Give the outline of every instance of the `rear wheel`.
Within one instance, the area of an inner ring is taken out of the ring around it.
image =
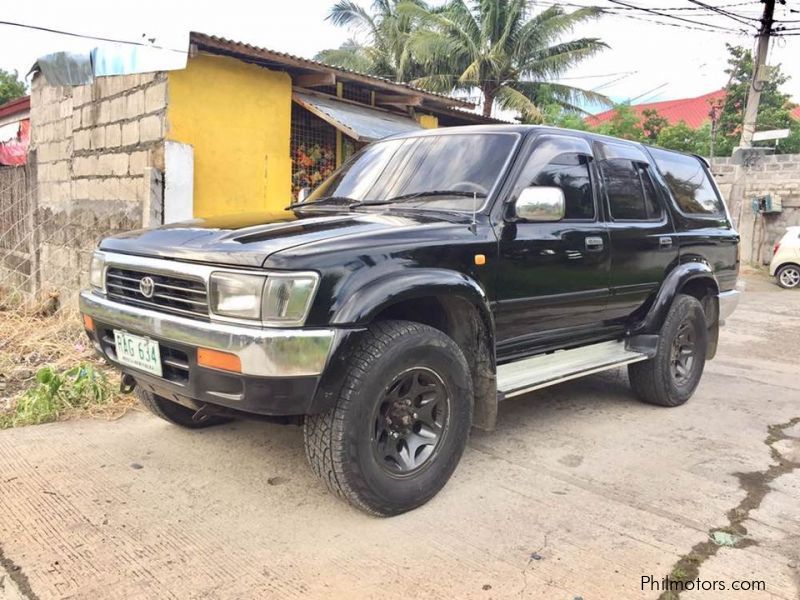
[[[207,415],[201,415],[195,419],[196,411],[189,408],[137,387],[136,394],[141,403],[151,412],[157,416],[171,423],[187,428],[196,429],[210,427],[231,421],[222,417]]]
[[[678,406],[686,402],[695,391],[703,372],[708,344],[706,318],[701,304],[696,298],[686,295],[678,295],[673,303],[660,333],[656,354],[652,359],[628,365],[629,378],[633,390],[642,401],[657,405],[671,407]]]
[[[425,325],[404,321],[386,321],[373,324],[352,358],[350,369],[335,407],[328,412],[305,417],[304,436],[307,457],[312,468],[331,490],[358,508],[380,516],[391,516],[410,510],[428,501],[444,486],[454,470],[464,450],[471,425],[473,394],[469,367],[458,345],[442,332]]]
[[[780,286],[789,289],[797,287],[800,285],[800,267],[793,265],[784,265],[777,271],[776,276],[777,281]]]

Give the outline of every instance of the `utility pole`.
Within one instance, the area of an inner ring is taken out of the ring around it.
[[[773,18],[776,0],[761,0],[764,4],[764,9],[758,36],[756,55],[754,61],[753,75],[749,89],[739,147],[744,148],[751,148],[753,135],[755,131],[762,86],[766,78],[765,68],[771,33],[773,25]]]

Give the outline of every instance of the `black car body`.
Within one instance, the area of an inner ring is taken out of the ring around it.
[[[499,399],[604,368],[637,362],[654,365],[662,332],[678,297],[692,297],[702,308],[704,333],[688,337],[702,344],[702,361],[715,355],[718,328],[737,303],[738,235],[703,159],[584,132],[529,126],[482,126],[425,131],[374,143],[330,178],[305,202],[277,215],[242,215],[193,221],[104,239],[98,248],[95,287],[80,296],[89,334],[99,353],[119,366],[143,392],[191,411],[194,424],[209,418],[253,414],[276,417],[322,415],[335,410],[348,383],[354,355],[375,335],[375,322],[418,323],[443,333],[458,346],[470,368],[472,425],[492,429]],[[214,298],[224,293],[208,288],[211,275],[236,288],[238,274],[276,277],[310,274],[275,291],[287,295],[299,285],[311,295],[301,320],[269,322],[214,314]],[[156,341],[159,349],[160,375],[118,362],[115,330]],[[198,347],[238,356],[240,371],[198,363]],[[551,365],[565,351],[590,348],[573,370]],[[513,366],[544,357],[550,366],[530,380]],[[382,514],[398,513],[427,499],[423,493],[392,509],[368,508]],[[696,384],[695,379],[680,395],[684,402]],[[609,343],[618,343],[621,354],[611,356]],[[500,385],[501,374],[516,384]]]

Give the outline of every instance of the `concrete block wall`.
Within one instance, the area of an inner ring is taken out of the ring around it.
[[[800,225],[800,154],[794,155],[767,155],[750,165],[744,166],[734,165],[731,158],[714,159],[712,170],[731,211],[741,237],[741,258],[743,263],[758,266],[768,264],[771,259],[773,244],[782,237],[787,226]],[[783,212],[767,214],[754,214],[751,208],[751,199],[768,194],[781,197]],[[734,186],[738,176],[741,183]]]
[[[42,291],[62,290],[62,302],[73,300],[75,291],[87,284],[89,252],[103,236],[150,225],[150,214],[160,212],[160,189],[153,186],[153,172],[163,172],[167,98],[167,77],[162,72],[98,78],[92,84],[72,87],[51,86],[40,75],[34,78],[31,97],[32,144],[36,152],[38,164],[38,231],[40,238],[40,283]]]

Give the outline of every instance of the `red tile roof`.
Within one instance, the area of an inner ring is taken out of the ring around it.
[[[694,98],[672,100],[657,102],[632,105],[631,108],[640,116],[644,110],[650,109],[655,110],[668,121],[670,125],[683,121],[692,128],[698,128],[709,119],[710,102],[723,99],[725,95],[725,90],[719,90]],[[594,126],[610,120],[614,114],[615,110],[611,109],[589,117],[585,120],[589,125]]]
[[[725,96],[725,90],[723,89],[693,98],[672,100],[657,102],[632,105],[631,107],[637,114],[641,115],[643,111],[649,109],[656,110],[660,116],[665,117],[671,126],[683,120],[690,128],[698,128],[709,120],[710,103],[723,100]],[[615,110],[611,109],[586,118],[586,123],[593,127],[608,121],[613,117]],[[790,111],[793,117],[800,120],[800,105]]]

